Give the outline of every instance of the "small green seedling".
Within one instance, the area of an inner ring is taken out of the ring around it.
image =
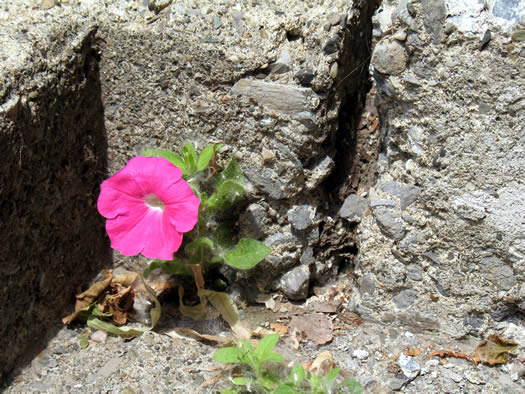
[[[341,369],[335,368],[329,371],[326,376],[319,376],[311,372],[306,372],[301,364],[294,365],[287,380],[272,373],[265,365],[268,362],[285,363],[282,354],[272,351],[279,339],[279,334],[272,334],[263,338],[255,349],[248,340],[241,339],[238,346],[219,349],[214,356],[214,360],[218,362],[246,365],[252,370],[244,376],[231,378],[232,387],[222,389],[220,393],[239,393],[248,391],[261,393],[284,394],[312,393],[319,394],[345,392],[353,394],[359,394],[363,392],[361,385],[356,380],[346,379],[339,383],[335,382]]]

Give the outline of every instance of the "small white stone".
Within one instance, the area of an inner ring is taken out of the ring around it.
[[[400,32],[396,32],[393,36],[394,39],[400,41],[405,41],[407,39],[407,35],[405,31],[398,31]]]
[[[369,353],[366,350],[362,349],[357,349],[353,352],[352,356],[359,359],[360,360],[364,360],[368,358],[369,357]]]

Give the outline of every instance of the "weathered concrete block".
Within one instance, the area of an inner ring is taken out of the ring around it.
[[[470,329],[462,323],[471,313],[488,321],[485,329],[495,326],[495,315],[501,321],[508,319],[523,301],[525,255],[523,239],[525,232],[525,189],[522,182],[525,172],[525,147],[523,139],[525,78],[522,47],[511,39],[520,2],[505,2],[511,9],[501,12],[501,2],[482,4],[475,1],[383,1],[381,11],[374,19],[375,36],[382,41],[374,50],[373,73],[378,91],[378,101],[383,149],[376,182],[369,195],[371,202],[394,199],[394,206],[373,209],[374,215],[364,217],[359,227],[360,255],[363,276],[374,274],[385,285],[377,288],[374,297],[356,298],[354,303],[378,320],[406,324],[417,329],[439,325],[422,325],[410,318],[415,312],[439,318],[442,328],[459,337]],[[403,58],[402,51],[410,55],[405,67],[388,68],[384,62],[387,58]],[[391,311],[390,299],[406,308],[404,317]],[[399,288],[410,288],[411,303],[400,297]],[[487,27],[491,30],[490,40],[485,39]]]
[[[104,233],[104,225],[96,209],[99,185],[106,175],[106,139],[99,72],[99,56],[95,43],[96,28],[88,25],[48,26],[33,27],[30,23],[8,20],[2,28],[0,59],[0,174],[0,313],[2,321],[0,332],[4,344],[0,347],[0,381],[14,367],[16,362],[32,355],[57,328],[78,287],[84,283],[105,264],[110,262],[109,246]],[[38,45],[33,45],[35,36],[39,36]]]
[[[325,2],[320,0],[259,3],[255,6],[233,1],[210,2],[176,1],[161,9],[147,1],[120,2],[87,0],[80,2],[47,2],[39,4],[17,1],[0,9],[2,23],[0,53],[6,82],[0,86],[2,121],[2,213],[5,217],[2,233],[6,235],[3,257],[4,286],[1,298],[4,315],[14,317],[1,328],[9,343],[1,352],[1,373],[9,369],[35,332],[60,315],[64,305],[72,301],[72,291],[81,281],[84,274],[102,265],[107,254],[104,228],[95,208],[100,181],[118,170],[144,147],[179,149],[188,139],[200,148],[211,142],[225,143],[223,158],[235,153],[253,186],[249,211],[241,214],[240,225],[274,248],[273,254],[250,275],[251,287],[269,289],[275,279],[302,261],[314,268],[303,284],[337,271],[341,251],[354,233],[346,228],[332,236],[322,236],[319,218],[290,215],[292,226],[286,222],[292,207],[309,206],[312,213],[329,210],[324,182],[336,166],[339,139],[347,133],[365,92],[369,54],[370,20],[373,4],[366,0]],[[115,262],[140,270],[146,259],[115,256]],[[339,243],[319,258],[320,242],[337,238]],[[25,314],[18,332],[13,323],[26,309],[31,311]],[[339,122],[341,106],[348,105],[345,111],[347,122]]]

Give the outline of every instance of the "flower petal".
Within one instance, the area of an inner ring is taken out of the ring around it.
[[[180,247],[182,240],[182,233],[178,232],[167,220],[161,211],[146,208],[141,215],[121,215],[114,219],[106,221],[106,229],[111,240],[111,247],[120,251],[123,255],[132,256],[142,253],[146,257],[167,260],[173,259],[173,254]]]
[[[161,214],[154,212],[148,220],[150,220],[148,227],[149,232],[148,234],[146,243],[142,253],[145,257],[152,258],[156,258],[166,260],[173,260],[173,253],[177,251],[181,245],[183,236],[181,232],[178,232],[170,222],[165,214]]]
[[[172,184],[180,181],[182,177],[182,171],[167,160],[160,157],[150,157],[136,156],[127,163],[126,168],[129,168],[129,172],[138,186],[142,191],[142,195],[152,193],[159,194],[164,188],[168,187]]]
[[[99,212],[108,219],[106,223],[106,229],[111,241],[111,247],[120,251],[123,255],[132,256],[141,253],[146,257],[167,260],[172,260],[174,252],[178,250],[182,241],[182,233],[192,230],[197,222],[200,202],[189,186],[182,178],[182,171],[165,159],[157,157],[147,157],[137,156],[129,161],[126,166],[112,177],[102,183],[100,195],[97,204]],[[156,209],[148,206],[144,198],[152,193],[164,203],[164,209]]]
[[[145,203],[141,197],[137,197],[133,195],[127,194],[110,186],[110,184],[106,184],[106,180],[101,186],[101,191],[97,203],[98,212],[107,219],[112,219],[120,215],[125,215],[141,207]]]
[[[158,197],[165,203],[165,213],[174,227],[180,232],[187,232],[193,229],[198,220],[198,216],[200,201],[195,195],[192,190],[186,182],[182,180],[163,190],[163,194]]]

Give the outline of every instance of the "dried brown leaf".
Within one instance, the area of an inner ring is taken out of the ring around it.
[[[508,362],[511,351],[517,348],[518,344],[512,341],[506,339],[496,334],[489,335],[486,340],[481,341],[479,345],[475,348],[473,359],[476,363],[482,362],[491,365],[504,364]]]
[[[469,355],[465,353],[445,350],[437,350],[430,354],[429,357],[447,357],[464,358],[476,364],[481,362],[492,366],[493,365],[504,364],[508,362],[511,351],[517,348],[518,344],[502,337],[496,334],[489,335],[486,340],[481,341],[476,348],[473,355]]]
[[[418,348],[410,348],[410,347],[403,353],[408,356],[416,357],[422,354],[422,350]]]
[[[111,283],[112,285],[114,284],[118,284],[124,287],[126,287],[130,286],[139,279],[139,275],[135,272],[124,272],[126,273],[119,274],[115,276],[114,277]]]
[[[322,351],[317,357],[311,365],[309,369],[310,372],[314,373],[319,376],[324,376],[331,370],[336,366],[334,362],[332,353],[329,351]]]
[[[207,342],[211,342],[219,344],[222,344],[233,341],[231,340],[233,339],[224,337],[218,336],[213,335],[201,334],[194,330],[189,328],[181,327],[177,327],[165,333],[167,335],[173,338],[179,338],[180,336],[192,338],[199,341]]]
[[[63,324],[69,324],[77,318],[80,313],[89,309],[89,307],[99,299],[106,289],[111,283],[113,278],[111,271],[103,271],[106,276],[104,280],[94,283],[90,288],[76,296],[75,311],[71,314],[67,316],[62,319]]]
[[[273,323],[271,323],[270,326],[273,330],[276,333],[282,336],[286,335],[288,332],[288,326],[275,322]]]

